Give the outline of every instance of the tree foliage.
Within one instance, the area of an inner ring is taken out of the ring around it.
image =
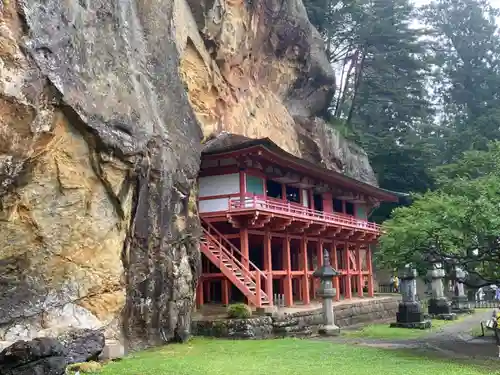
[[[414,203],[409,207],[395,209],[392,218],[384,223],[383,227],[385,232],[380,241],[377,259],[381,264],[391,267],[396,267],[409,262],[423,264],[430,255],[457,262],[470,272],[481,277],[475,278],[489,282],[500,281],[500,217],[498,213],[500,209],[500,142],[490,143],[488,151],[467,151],[456,163],[435,169],[438,182],[438,189],[414,197]]]

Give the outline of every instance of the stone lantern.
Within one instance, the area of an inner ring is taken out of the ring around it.
[[[454,268],[450,277],[455,281],[454,294],[452,298],[452,313],[467,313],[469,314],[475,312],[470,307],[468,300],[468,298],[465,293],[464,287],[464,283],[468,276],[467,272],[462,269],[458,264],[454,264]]]
[[[390,324],[391,327],[406,328],[412,328],[425,329],[431,327],[431,321],[425,318],[420,302],[417,300],[416,281],[418,274],[411,264],[408,264],[397,273],[400,280],[400,289],[402,296],[402,302],[399,303],[398,310],[396,314],[396,322]]]
[[[446,320],[452,320],[456,319],[456,314],[452,313],[450,303],[444,294],[443,278],[445,277],[445,272],[442,264],[440,260],[434,257],[428,258],[431,267],[427,273],[428,280],[431,280],[432,292],[432,296],[429,302],[428,313],[434,318]]]
[[[319,278],[321,283],[318,294],[323,300],[323,308],[324,324],[320,327],[319,332],[321,334],[331,336],[340,334],[340,328],[334,324],[333,299],[335,296],[337,291],[333,286],[333,278],[338,276],[339,274],[336,270],[331,267],[328,251],[325,249],[323,253],[323,265],[314,271],[313,276]]]

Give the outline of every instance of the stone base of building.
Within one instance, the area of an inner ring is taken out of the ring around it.
[[[431,320],[422,320],[424,321],[414,322],[394,322],[390,324],[391,329],[392,328],[398,328],[417,329],[427,329],[431,328],[432,325]]]
[[[447,315],[452,313],[450,303],[447,298],[439,298],[437,299],[430,299],[429,303],[428,312],[431,316]]]
[[[241,339],[256,339],[282,337],[288,336],[299,337],[314,335],[319,332],[324,322],[323,309],[318,307],[312,307],[311,310],[306,310],[289,313],[287,307],[274,314],[261,316],[256,316],[246,319],[227,319],[217,316],[212,318],[208,316],[192,320],[192,333],[196,336],[202,336]],[[350,303],[345,303],[334,304],[335,322],[341,329],[345,327],[382,320],[386,320],[394,316],[398,307],[398,299],[390,297],[358,301],[354,300]]]

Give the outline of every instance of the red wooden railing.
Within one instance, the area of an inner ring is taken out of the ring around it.
[[[230,273],[229,277],[233,283],[238,286],[241,291],[249,297],[250,293],[255,299],[254,303],[257,307],[261,307],[262,297],[269,302],[269,297],[261,289],[262,284],[260,279],[264,278],[264,285],[267,285],[267,277],[248,257],[243,255],[238,248],[227,239],[214,227],[209,222],[203,221],[203,233],[207,242],[219,250],[220,255],[211,261],[222,271],[226,270]],[[247,280],[255,284],[255,294],[250,291],[246,285]],[[223,259],[232,262],[234,269],[229,270],[222,261]],[[244,279],[242,283],[234,273],[235,269],[241,272]],[[236,257],[235,254],[239,256],[241,260]]]
[[[251,209],[256,209],[276,213],[287,214],[309,220],[313,219],[325,222],[338,224],[346,227],[366,229],[379,232],[381,227],[378,224],[359,219],[348,215],[333,213],[329,213],[310,209],[299,204],[261,196],[254,195],[252,196],[248,195],[243,197],[234,197],[229,199],[229,212],[234,212]]]

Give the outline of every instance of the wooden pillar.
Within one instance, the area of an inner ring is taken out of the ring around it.
[[[366,249],[366,260],[368,271],[368,296],[370,297],[374,297],[374,286],[373,273],[372,262],[371,249],[369,245],[368,245]]]
[[[203,284],[204,282],[202,277],[200,277],[198,281],[197,287],[196,300],[197,307],[200,308],[203,306],[204,302],[204,291]]]
[[[337,252],[336,241],[333,241],[332,246],[333,258],[332,256],[333,261],[333,265],[332,265],[335,270],[339,270],[338,265]],[[338,301],[340,300],[340,295],[339,280],[339,276],[338,276],[334,278],[334,288],[336,289],[336,293],[335,300]]]
[[[286,192],[286,185],[284,184],[280,185],[282,186],[282,200],[286,202],[287,201]]]
[[[304,273],[302,284],[302,300],[305,305],[310,304],[309,283],[308,267],[307,246],[307,240],[304,235],[301,239],[301,247],[302,265]]]
[[[242,254],[243,258],[241,262],[248,270],[249,266],[249,249],[248,232],[248,228],[245,227],[240,229],[240,250]]]
[[[346,242],[345,245],[344,249],[346,265],[346,269],[345,296],[346,299],[351,299],[352,297],[352,279],[351,281],[352,274],[350,256],[350,246],[348,242]]]
[[[229,305],[229,301],[230,297],[229,298],[230,288],[230,284],[227,278],[224,277],[221,282],[222,303],[222,304],[228,306]]]
[[[290,236],[286,235],[283,242],[283,257],[284,271],[286,271],[286,275],[284,279],[284,292],[285,304],[288,308],[293,305],[292,282],[291,273],[291,269],[290,246]]]
[[[323,212],[328,213],[332,213],[333,211],[333,200],[332,193],[328,192],[324,193],[323,192],[322,198],[323,196]]]
[[[323,264],[323,240],[321,239],[316,242],[317,262],[317,266],[318,268],[322,266]],[[319,289],[320,285],[320,280],[317,278],[314,279],[315,296],[316,298],[318,297],[316,294]]]
[[[241,170],[239,173],[239,177],[240,193],[242,200],[245,195],[246,191],[246,179],[245,172]]]
[[[355,253],[357,265],[358,273],[358,295],[359,297],[363,297],[363,275],[362,264],[361,249],[361,245],[357,244],[356,247],[356,253]]]
[[[269,300],[269,305],[272,306],[274,297],[273,294],[273,286],[272,263],[271,239],[270,230],[266,228],[264,236],[264,252],[263,256],[264,264],[264,268],[267,277],[267,281],[265,287],[265,291],[268,296]]]

